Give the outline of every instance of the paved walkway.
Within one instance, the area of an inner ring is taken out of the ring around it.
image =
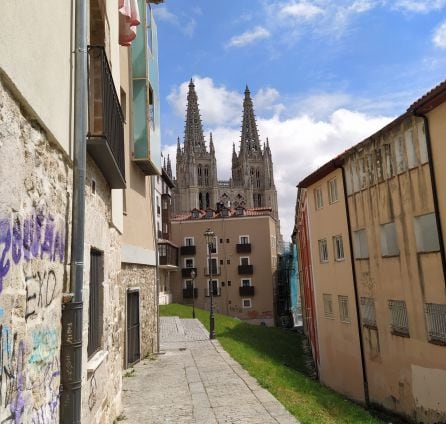
[[[274,423],[298,423],[269,392],[259,386],[256,380],[248,375],[223,349],[217,340],[209,341],[208,333],[198,320],[188,319],[180,319],[176,317],[161,317],[161,354],[154,360],[145,359],[135,366],[134,377],[124,377],[123,384],[124,423],[136,423],[140,424],[155,423],[185,424],[192,423],[208,424],[217,423],[263,424]]]

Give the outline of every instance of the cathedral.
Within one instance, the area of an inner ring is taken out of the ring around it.
[[[232,176],[228,181],[217,180],[217,164],[212,132],[209,137],[209,149],[206,144],[198,104],[198,99],[192,79],[189,85],[187,100],[187,107],[183,147],[177,140],[176,176],[173,200],[174,214],[189,212],[194,209],[218,209],[222,206],[232,208],[243,207],[247,209],[260,208],[271,208],[274,217],[278,223],[278,217],[277,194],[274,182],[272,156],[268,140],[261,145],[255,118],[253,104],[248,86],[245,90],[243,105],[243,113],[240,145],[237,153],[233,142],[232,163]]]

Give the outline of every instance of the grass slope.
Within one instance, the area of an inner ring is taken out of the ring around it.
[[[248,324],[224,315],[216,314],[215,317],[217,338],[226,351],[265,388],[277,398],[302,424],[329,423],[345,424],[350,423],[381,423],[383,422],[373,417],[364,409],[314,380],[308,376],[310,371],[307,365],[308,358],[304,351],[302,336],[297,333],[276,328],[257,326]],[[178,316],[182,318],[192,318],[192,308],[185,305],[171,304],[160,306],[160,314],[166,316]],[[196,308],[196,316],[209,330],[209,312]]]

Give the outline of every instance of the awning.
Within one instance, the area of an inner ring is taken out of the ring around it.
[[[119,44],[125,46],[129,46],[131,42],[135,39],[136,35],[136,26],[140,24],[140,18],[137,0],[119,0]]]

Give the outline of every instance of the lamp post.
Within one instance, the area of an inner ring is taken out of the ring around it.
[[[195,271],[193,270],[192,270],[190,275],[192,280],[192,297],[193,315],[192,313],[194,320],[195,318],[195,310],[194,306],[195,292],[195,288],[194,283],[196,275]]]
[[[214,241],[215,237],[215,233],[209,228],[205,231],[204,236],[206,241],[208,252],[208,258],[209,276],[210,276],[209,280],[210,302],[210,330],[209,339],[215,339],[215,323],[214,319],[213,300],[213,294],[212,271],[212,258],[211,254]]]

